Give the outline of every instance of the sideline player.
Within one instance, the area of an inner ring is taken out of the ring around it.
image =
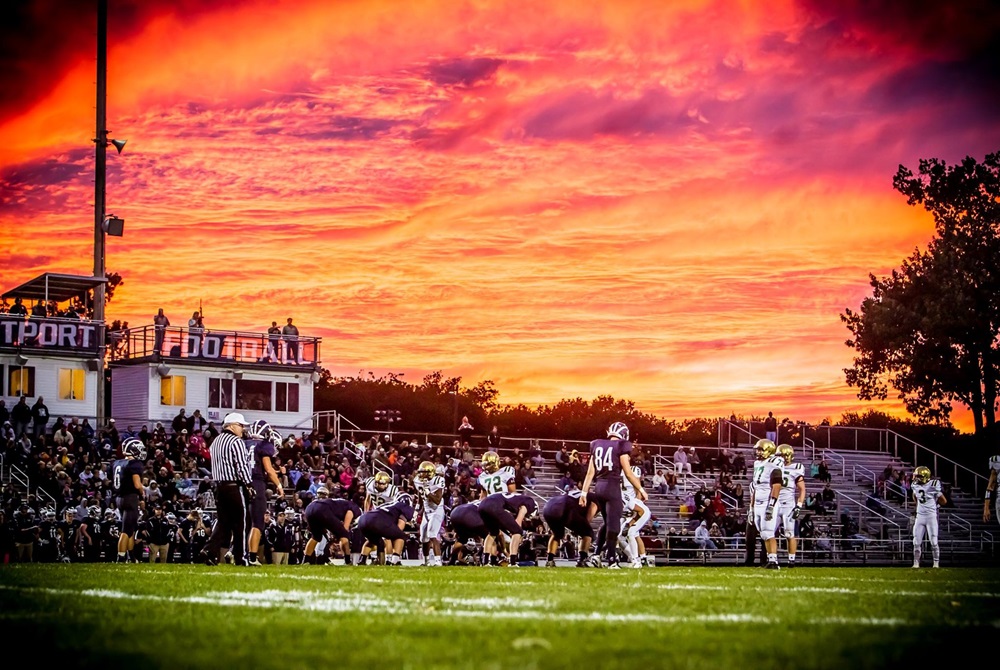
[[[631,469],[630,456],[632,449],[627,426],[621,422],[615,422],[607,430],[608,439],[595,439],[590,444],[590,456],[587,473],[581,489],[579,504],[585,508],[588,504],[588,495],[597,506],[606,527],[606,535],[603,549],[606,567],[613,569],[620,569],[617,555],[623,507],[620,479],[623,473],[636,489],[638,499],[644,501],[648,499],[648,495]],[[593,494],[588,494],[590,484],[596,482]],[[600,545],[595,553],[602,551]]]
[[[994,498],[995,513],[998,521],[1000,521],[1000,496],[997,495],[998,481],[998,477],[1000,477],[1000,455],[994,455],[989,460],[989,478],[984,499],[983,518],[984,522],[989,522],[991,518],[990,500]]]
[[[281,442],[281,437],[265,420],[257,420],[247,428],[247,446],[252,450],[253,460],[251,483],[254,493],[250,506],[250,513],[252,526],[248,541],[248,565],[259,566],[258,550],[264,527],[264,515],[267,510],[267,479],[276,486],[276,493],[279,499],[284,499],[284,492],[280,479],[273,467],[272,460],[277,455],[277,447]]]
[[[940,480],[932,478],[930,469],[925,466],[919,466],[914,470],[913,479],[911,487],[913,498],[916,504],[916,514],[913,529],[913,549],[914,557],[913,568],[919,568],[922,554],[922,545],[925,532],[931,545],[933,562],[933,568],[940,568],[940,551],[938,541],[938,507],[947,503],[947,498],[943,495]]]
[[[139,562],[128,553],[134,549],[139,520],[139,500],[145,496],[145,491],[140,478],[145,470],[146,448],[142,441],[136,438],[127,438],[122,446],[123,459],[116,460],[112,465],[112,483],[116,500],[116,506],[122,515],[122,526],[118,542],[117,563]]]
[[[317,562],[314,555],[318,544],[329,532],[337,539],[344,557],[344,565],[351,565],[350,527],[353,521],[361,516],[361,510],[353,501],[345,499],[330,499],[328,487],[320,485],[317,489],[315,499],[310,502],[303,512],[303,520],[309,531],[310,537],[304,548],[304,563],[310,564]]]
[[[762,440],[757,443],[759,459],[755,461],[752,482],[753,522],[765,546],[767,557],[766,569],[779,570],[777,559],[777,541],[775,534],[778,520],[775,509],[782,484],[784,460],[775,454],[776,448],[771,440]]]
[[[787,541],[788,559],[787,567],[794,569],[797,549],[797,532],[796,523],[800,515],[805,502],[806,491],[803,464],[794,462],[794,448],[787,444],[777,446],[777,455],[783,460],[782,473],[782,486],[779,493],[776,513],[780,520],[783,534]]]
[[[584,508],[579,505],[579,499],[582,493],[579,489],[554,496],[547,501],[542,510],[542,516],[550,531],[550,536],[548,542],[546,567],[556,567],[555,558],[568,529],[580,538],[579,542],[577,567],[587,567],[587,562],[594,536],[591,518],[596,509],[595,504]]]
[[[483,454],[481,461],[483,472],[479,475],[477,482],[481,490],[480,500],[484,499],[490,495],[498,493],[516,493],[515,470],[510,466],[500,467],[501,463],[499,455],[493,451],[489,451]]]
[[[413,483],[422,505],[422,515],[420,527],[420,540],[424,554],[425,564],[430,567],[441,566],[441,548],[440,535],[445,515],[443,500],[444,492],[446,487],[444,478],[436,474],[435,465],[429,461],[421,462],[413,479]]]
[[[401,557],[406,537],[404,530],[406,523],[412,520],[414,509],[410,494],[402,493],[392,502],[373,509],[361,515],[358,527],[367,541],[362,549],[362,559],[366,560],[372,549],[378,547],[377,560],[378,564],[401,565]],[[387,560],[385,546],[391,540],[391,554]]]

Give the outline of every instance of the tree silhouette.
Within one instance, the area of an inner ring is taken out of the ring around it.
[[[892,182],[895,189],[907,197],[908,204],[924,206],[934,217],[937,232],[926,251],[915,250],[888,278],[870,277],[873,294],[862,302],[859,313],[847,308],[841,318],[853,335],[845,344],[858,352],[852,367],[845,369],[847,384],[857,388],[859,399],[885,399],[891,386],[911,414],[927,422],[947,424],[955,401],[971,409],[976,433],[994,430],[997,412],[1000,321],[1000,152],[987,155],[981,164],[970,157],[951,167],[937,159],[921,159],[917,175],[901,164]]]

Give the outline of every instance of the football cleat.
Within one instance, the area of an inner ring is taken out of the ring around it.
[[[940,568],[940,566],[939,562],[935,561],[932,566],[932,568]]]
[[[920,484],[925,484],[929,482],[931,478],[931,470],[925,466],[919,466],[914,471],[913,476],[913,480]]]
[[[548,559],[546,562],[545,567],[556,567],[556,562],[552,559]],[[578,566],[580,565],[579,563]]]
[[[377,491],[385,491],[391,483],[391,478],[389,474],[383,471],[380,471],[374,475],[374,484]]]
[[[246,561],[248,566],[257,567],[262,566],[262,564],[259,560],[255,558],[255,559]]]
[[[920,567],[919,563],[914,563],[912,566],[913,569],[919,569]]]
[[[768,439],[759,439],[754,446],[755,455],[758,460],[765,460],[775,454],[777,448],[774,442]]]
[[[629,441],[629,436],[630,436],[628,427],[622,422],[615,422],[607,429],[607,435],[609,438],[613,438],[624,441]]]
[[[620,570],[621,568],[620,564],[618,562],[615,562],[604,565],[607,570],[608,569],[616,570]]]
[[[359,556],[359,558],[356,564],[356,565],[361,566],[367,565],[368,561],[368,556],[363,554]]]
[[[766,569],[773,570],[778,570],[781,568],[780,567],[777,562],[771,561],[769,561],[765,566]]]
[[[233,564],[234,562],[234,556],[231,552],[227,552],[224,557],[224,559],[225,563],[229,564]]]
[[[122,452],[125,456],[134,460],[145,460],[146,456],[146,448],[144,443],[135,437],[126,439],[122,445]]]
[[[640,569],[643,567],[642,563],[640,559],[636,558],[637,559],[633,559],[630,563],[630,568],[636,569]]]
[[[435,465],[430,461],[425,460],[420,463],[417,470],[417,475],[421,480],[428,481],[432,479],[436,473]]]
[[[792,446],[787,444],[782,444],[777,447],[776,454],[784,460],[785,465],[791,465],[794,460],[794,450]]]
[[[489,451],[484,453],[481,460],[481,464],[484,470],[488,473],[494,473],[499,469],[501,461],[499,455],[493,451]]]
[[[592,555],[589,559],[589,567],[600,568],[604,566],[599,555]]]

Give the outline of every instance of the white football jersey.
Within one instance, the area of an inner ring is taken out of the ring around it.
[[[443,506],[444,502],[444,496],[436,504],[429,499],[429,496],[445,489],[445,481],[443,477],[439,476],[435,476],[428,480],[424,480],[419,477],[415,477],[413,481],[416,490],[423,504],[425,512],[429,514],[433,513]]]
[[[805,476],[803,464],[797,463],[783,466],[782,469],[783,476],[781,489],[779,493],[779,502],[786,503],[795,504],[797,495],[796,486],[796,482]]]
[[[996,471],[998,476],[998,480],[1000,480],[1000,455],[993,455],[989,460],[989,467],[990,471]]]
[[[370,477],[365,480],[365,489],[367,494],[371,499],[373,507],[381,504],[394,502],[399,494],[398,486],[390,483],[384,491],[378,491],[375,487],[375,477]]]
[[[767,459],[754,461],[753,475],[751,483],[752,497],[754,504],[766,504],[770,497],[770,481],[771,475],[774,470],[782,470],[785,461],[776,455]]]
[[[942,493],[942,487],[939,479],[932,479],[925,484],[920,484],[916,482],[912,482],[911,486],[912,492],[917,504],[916,512],[918,516],[925,515],[937,515],[939,506],[938,498]]]
[[[508,483],[514,480],[515,476],[514,468],[507,466],[499,469],[493,473],[488,473],[484,471],[478,476],[478,485],[489,495],[508,492]]]
[[[636,499],[636,492],[635,488],[626,476],[623,469],[621,476],[622,484],[621,483],[623,501],[627,502]],[[641,481],[642,471],[640,466],[636,465],[632,465],[631,468],[633,474]]]

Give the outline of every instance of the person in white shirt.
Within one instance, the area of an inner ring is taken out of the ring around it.
[[[682,475],[686,468],[687,474],[692,474],[692,470],[686,451],[684,447],[678,447],[674,454],[673,459],[675,467],[675,472],[678,477]]]
[[[663,474],[662,470],[658,470],[652,479],[652,488],[659,493],[664,494],[667,492],[667,481]]]

